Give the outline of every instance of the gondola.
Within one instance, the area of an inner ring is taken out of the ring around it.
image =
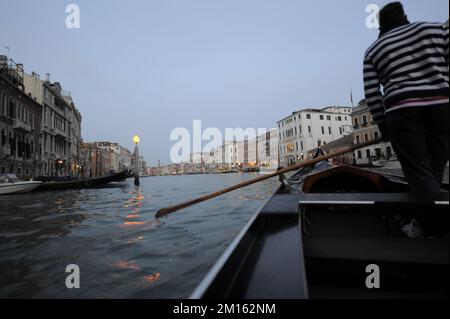
[[[449,241],[448,236],[448,184],[444,186],[442,197],[437,200],[413,197],[409,192],[408,184],[398,176],[393,178],[365,169],[342,165],[335,166],[321,161],[312,168],[302,169],[289,178],[262,206],[218,260],[190,296],[194,299],[274,299],[411,298],[448,298]],[[418,210],[426,213],[428,219],[433,221],[429,226],[430,234],[423,238],[411,239],[401,232],[401,219],[410,218]]]
[[[40,180],[43,182],[33,191],[54,191],[74,189],[92,188],[104,186],[112,182],[117,182],[125,180],[131,173],[127,170],[123,170],[125,171],[110,174],[105,176],[89,178],[61,178],[57,179],[41,178],[43,179],[36,178],[36,180]]]

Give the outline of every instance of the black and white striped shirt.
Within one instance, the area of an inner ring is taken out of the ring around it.
[[[376,123],[382,121],[385,113],[398,109],[406,107],[443,104],[449,102],[449,66],[448,62],[449,48],[449,30],[441,24],[418,22],[398,27],[380,36],[365,53],[364,64],[364,81],[366,101]],[[380,87],[383,86],[383,94]]]

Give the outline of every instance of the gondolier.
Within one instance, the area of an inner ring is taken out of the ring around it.
[[[386,5],[379,13],[380,31],[379,37],[366,51],[364,59],[364,75],[365,93],[369,108],[385,140],[390,139],[411,189],[412,193],[434,197],[439,194],[444,170],[449,158],[448,112],[449,108],[449,78],[448,57],[449,51],[448,28],[441,23],[409,22],[400,2],[395,2]]]

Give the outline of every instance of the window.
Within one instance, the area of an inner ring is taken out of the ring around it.
[[[321,127],[322,135],[326,134],[325,133],[325,130],[323,126]]]
[[[1,145],[4,146],[6,145],[6,134],[4,129],[2,129],[1,134]]]
[[[311,114],[306,114],[306,118],[309,119],[311,119]]]
[[[354,127],[357,128],[358,128],[358,118],[355,118],[354,121]]]
[[[320,120],[324,120],[324,116],[322,115],[320,115]]]
[[[367,149],[366,152],[366,157],[369,158],[371,157],[371,154],[370,149]]]
[[[342,133],[342,127],[339,127],[340,136],[341,134],[342,136],[343,131]]]
[[[294,150],[294,144],[293,143],[289,143],[287,146],[288,150],[286,150],[290,153],[292,153]]]
[[[367,116],[365,115],[363,115],[363,121],[362,119],[363,123],[361,124],[366,125],[367,125]]]
[[[328,131],[331,136],[332,132],[331,127],[328,127]]]
[[[308,133],[311,133],[311,126],[308,126]]]
[[[356,143],[359,144],[360,142],[360,138],[358,134],[356,137]]]
[[[374,132],[374,139],[378,139],[379,137],[379,133],[378,132]]]
[[[302,131],[302,128],[300,124],[299,128],[299,132],[301,135]]]
[[[368,134],[364,134],[364,142],[368,142],[369,141],[368,136]]]
[[[331,116],[329,115],[327,115],[327,120],[331,120]]]
[[[14,117],[16,105],[15,100],[10,97],[9,102],[8,113],[8,117],[12,118],[12,119],[16,118]]]
[[[303,141],[300,141],[301,146],[300,144],[301,148],[302,151],[304,149],[303,142]]]
[[[358,150],[357,153],[357,158],[360,159],[362,158],[362,155],[361,150]]]
[[[341,116],[338,116],[337,119],[339,121],[343,120],[342,119]]]
[[[0,115],[6,115],[7,111],[7,100],[6,95],[3,91],[1,95],[0,106]]]

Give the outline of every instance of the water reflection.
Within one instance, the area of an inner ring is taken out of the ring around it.
[[[144,280],[149,283],[153,283],[159,280],[161,276],[161,274],[159,273],[155,273],[155,274],[144,276]]]
[[[142,193],[141,188],[135,186],[133,191],[127,193],[132,196],[127,200],[123,207],[131,210],[131,213],[126,214],[124,223],[122,224],[125,226],[133,226],[142,225],[147,222],[141,221],[131,221],[128,219],[138,219],[141,217],[139,213],[140,213],[144,204],[145,197]]]
[[[0,197],[0,297],[71,298],[77,297],[88,298],[110,297],[115,298],[174,298],[187,297],[200,280],[261,204],[261,199],[267,197],[279,183],[270,180],[186,209],[159,220],[153,217],[158,208],[172,205],[240,182],[253,176],[242,174],[224,174],[220,175],[208,175],[146,178],[141,181],[141,187],[134,187],[131,180],[126,186],[61,192],[35,193]],[[73,263],[79,265],[82,273],[82,289],[68,290],[65,286],[65,266]]]

